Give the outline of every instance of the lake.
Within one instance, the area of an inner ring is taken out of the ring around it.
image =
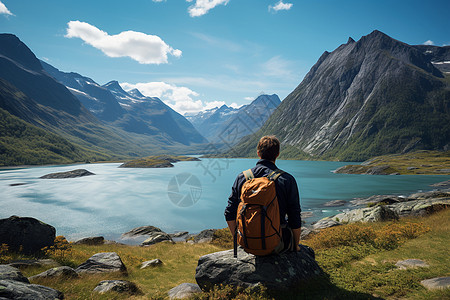
[[[257,159],[224,159],[210,158],[195,162],[177,162],[173,168],[149,169],[118,168],[119,163],[85,164],[4,169],[0,170],[0,218],[6,218],[13,215],[34,217],[55,227],[58,235],[65,235],[70,241],[85,237],[102,235],[108,239],[118,240],[121,234],[133,228],[146,225],[156,226],[167,232],[186,231],[193,233],[210,228],[225,228],[226,224],[223,214],[232,185],[238,173],[255,165]],[[302,212],[310,211],[314,216],[304,219],[307,224],[326,216],[333,215],[351,206],[329,208],[322,205],[331,200],[350,200],[356,197],[367,197],[377,194],[393,194],[404,195],[423,190],[431,190],[430,184],[448,180],[450,176],[388,176],[335,174],[331,171],[348,163],[338,162],[278,160],[276,166],[290,173],[296,178],[301,196]],[[39,179],[39,177],[50,173],[67,171],[81,168],[89,170],[97,175],[70,179]]]

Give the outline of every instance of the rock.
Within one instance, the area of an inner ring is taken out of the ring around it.
[[[54,244],[56,229],[52,226],[44,223],[36,219],[29,217],[10,216],[12,217],[5,219],[0,219],[0,244],[6,244],[9,246],[9,250],[17,252],[21,251],[26,254],[38,254],[43,247],[50,246]]]
[[[306,227],[302,227],[301,229],[301,233],[300,238],[302,240],[306,239],[312,234],[316,232],[310,229]]]
[[[62,266],[60,267],[56,267],[48,270],[36,275],[29,277],[29,280],[32,280],[44,278],[75,278],[79,277],[78,273],[72,268],[67,266]]]
[[[407,167],[407,170],[413,170],[420,169],[418,167]]]
[[[449,192],[439,191],[430,191],[426,192],[422,192],[413,194],[408,197],[415,200],[429,199],[434,198],[450,198],[450,194]]]
[[[427,215],[446,208],[450,207],[450,197],[446,198],[439,198],[433,199],[417,200],[400,203],[393,205],[388,205],[387,207],[395,212],[399,217],[418,216],[422,216]]]
[[[113,291],[119,293],[127,293],[133,295],[137,295],[142,294],[142,293],[135,283],[129,281],[119,280],[105,280],[103,281],[102,281],[95,287],[93,291],[102,294]]]
[[[84,245],[103,245],[105,241],[103,236],[99,236],[97,237],[92,237],[84,238],[74,242],[74,244],[79,245],[83,244]]]
[[[29,281],[20,271],[20,270],[14,267],[7,265],[0,265],[0,280],[5,280],[18,281],[26,283],[29,283]],[[0,294],[1,296],[1,292],[0,290]]]
[[[417,259],[409,259],[405,260],[399,261],[395,264],[398,268],[403,269],[413,268],[422,267],[429,267],[429,265],[425,262],[421,260]]]
[[[141,246],[147,246],[162,242],[169,242],[174,243],[174,242],[171,237],[167,233],[161,232],[155,232],[151,234],[150,237],[141,243]]]
[[[88,171],[89,170],[81,169],[76,169],[78,170],[74,170],[65,172],[60,172],[48,174],[40,177],[42,179],[59,179],[74,178],[86,176],[95,175],[95,174]]]
[[[305,283],[314,278],[323,275],[323,272],[317,263],[314,258],[314,252],[309,247],[301,246],[301,251],[297,252],[289,252],[278,255],[262,256],[256,256],[246,253],[242,248],[238,247],[238,258],[233,258],[233,250],[222,251],[203,256],[199,259],[195,277],[198,284],[203,291],[207,291],[215,285],[221,285],[219,284],[254,288],[262,284],[266,287],[268,292],[284,291],[294,289],[301,283]]]
[[[181,299],[190,298],[195,294],[203,292],[197,284],[189,283],[183,283],[173,288],[168,292],[169,299]]]
[[[141,265],[141,269],[142,269],[150,267],[154,267],[162,265],[164,263],[159,259],[152,259],[154,260],[147,261],[142,263]]]
[[[163,232],[161,229],[153,226],[141,226],[143,227],[138,227],[131,230],[123,234],[122,233],[122,238],[129,238],[140,237],[150,235],[155,232]]]
[[[302,219],[305,218],[313,217],[314,215],[315,214],[311,211],[304,211],[302,212],[301,213],[301,217]]]
[[[332,219],[337,220],[342,223],[363,222],[376,222],[392,220],[397,220],[399,217],[397,212],[384,205],[380,205],[382,206],[377,206],[365,208],[361,208],[352,210],[335,215]]]
[[[113,252],[105,252],[103,253],[99,253],[95,254],[82,264],[74,270],[78,273],[97,273],[114,272],[118,272],[127,273],[126,267],[117,253]]]
[[[40,285],[25,283],[20,281],[6,280],[0,280],[0,298],[7,299],[21,299],[25,300],[32,299],[48,300],[63,299],[64,297],[63,293],[57,290],[47,287]]]
[[[207,229],[202,231],[198,234],[193,236],[193,239],[194,243],[207,243],[212,241],[214,233],[216,232],[216,229]]]
[[[450,173],[450,169],[439,169],[435,170],[436,172],[441,173]]]
[[[323,205],[326,207],[336,207],[343,206],[348,202],[344,200],[334,200],[332,201],[327,202]]]
[[[405,197],[393,195],[376,195],[366,198],[357,198],[353,200],[350,201],[350,203],[356,206],[362,206],[375,205],[379,203],[387,204],[391,204],[396,203],[408,201],[409,199]]]
[[[186,238],[184,237],[188,236],[189,232],[185,231],[180,231],[182,232],[178,232],[170,234],[169,235],[173,238]]]
[[[7,265],[9,265],[16,268],[21,268],[33,266],[39,266],[37,267],[48,266],[60,266],[60,264],[54,260],[52,259],[38,259],[36,260],[16,260],[12,261]]]
[[[450,180],[446,180],[448,181],[440,182],[435,184],[429,185],[433,187],[446,188],[450,188]]]
[[[444,289],[446,289],[450,287],[450,277],[437,277],[439,278],[434,278],[421,281],[421,284],[429,290]]]
[[[328,217],[329,218],[324,218],[313,224],[313,228],[314,230],[318,230],[322,229],[337,226],[342,224],[333,219]],[[335,218],[334,216],[333,218]]]

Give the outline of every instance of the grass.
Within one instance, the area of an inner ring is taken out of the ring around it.
[[[428,217],[405,219],[396,222],[376,223],[359,223],[339,226],[327,229],[302,242],[312,247],[316,253],[316,259],[328,277],[301,287],[288,295],[275,295],[276,299],[429,299],[450,299],[450,289],[443,291],[429,291],[419,284],[421,280],[450,275],[450,259],[448,255],[448,246],[450,242],[450,210],[444,210]],[[95,253],[104,252],[117,252],[128,269],[128,275],[118,274],[84,275],[78,279],[41,279],[32,282],[63,291],[66,299],[167,299],[167,292],[172,288],[184,282],[195,283],[195,270],[199,257],[206,254],[230,248],[231,236],[226,228],[216,232],[212,244],[162,243],[146,247],[123,245],[102,245],[98,246],[72,245],[72,253],[63,259],[66,265],[76,267]],[[91,292],[100,281],[111,279],[129,280],[137,284],[143,294],[134,296],[125,294],[111,293],[101,295]],[[198,296],[195,299],[270,299],[266,293],[252,293],[248,291],[237,291],[229,287],[219,287],[212,291]],[[431,267],[403,270],[398,269],[395,265],[397,261],[407,259],[422,259]],[[163,264],[159,267],[140,270],[140,263],[156,258],[162,259]],[[25,276],[31,276],[44,271],[47,267],[31,267],[22,270]]]
[[[379,156],[369,160],[363,165],[353,165],[357,173],[363,173],[373,166],[390,166],[390,173],[398,173],[402,175],[450,175],[450,151],[442,152],[444,151],[431,151],[424,150],[403,154],[396,154]]]

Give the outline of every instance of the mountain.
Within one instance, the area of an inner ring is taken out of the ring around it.
[[[255,132],[261,127],[271,114],[281,102],[277,94],[267,95],[262,94],[249,104],[241,107],[237,109],[224,105],[219,108],[215,108],[201,112],[195,115],[187,115],[186,118],[195,126],[197,130],[211,142],[217,144],[223,144],[228,147],[235,145],[242,137]]]
[[[83,106],[77,98],[63,85],[58,82],[45,71],[39,61],[30,49],[15,36],[11,34],[0,34],[0,107],[4,112],[5,125],[11,131],[15,125],[17,133],[8,137],[5,132],[0,132],[2,140],[2,149],[11,149],[12,145],[18,145],[21,139],[26,138],[18,132],[24,128],[20,122],[16,122],[9,116],[15,116],[30,125],[36,126],[57,136],[68,143],[78,154],[69,154],[66,158],[72,157],[78,161],[105,159],[114,159],[119,157],[142,156],[148,155],[156,148],[149,143],[148,148],[141,147],[141,140],[130,135],[124,131],[113,129],[103,124]],[[36,153],[47,150],[48,145],[36,143]],[[38,136],[42,135],[42,131],[30,130]],[[10,121],[14,123],[13,127],[8,125]],[[15,149],[18,155],[22,149]],[[60,152],[55,146],[55,151]]]
[[[233,149],[236,154],[254,156],[254,149],[260,136],[267,134],[276,134],[282,142],[281,157],[319,159],[333,159],[351,161],[361,161],[374,156],[392,153],[407,152],[420,149],[429,150],[450,149],[450,74],[444,73],[437,68],[437,57],[448,59],[448,47],[429,48],[409,45],[394,39],[379,31],[375,31],[356,42],[350,38],[347,43],[340,46],[331,53],[325,52],[311,69],[297,88],[287,97],[270,117],[257,134],[247,137]]]
[[[44,62],[41,62],[46,72],[68,88],[90,112],[100,120],[113,127],[135,134],[152,144],[158,144],[162,147],[166,145],[175,145],[179,143],[183,146],[189,146],[193,144],[199,144],[207,142],[184,117],[176,112],[156,97],[145,97],[136,89],[128,93],[124,91],[117,81],[111,81],[106,84],[101,86],[91,79],[76,73],[65,73]],[[190,151],[184,147],[183,151]]]

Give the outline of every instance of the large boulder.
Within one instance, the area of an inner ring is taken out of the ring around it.
[[[0,280],[0,299],[21,299],[25,300],[34,299],[47,300],[63,299],[64,297],[63,293],[57,290],[47,287],[41,285],[25,283],[25,282],[10,280]]]
[[[168,293],[169,299],[181,299],[192,298],[195,294],[203,292],[197,284],[189,283],[183,283],[171,289]]]
[[[12,216],[6,219],[0,219],[0,244],[7,244],[10,250],[18,252],[21,251],[26,254],[34,254],[39,253],[42,248],[53,245],[54,243],[56,231],[54,227],[31,217],[24,217]]]
[[[0,280],[7,280],[18,281],[26,283],[29,283],[29,280],[22,274],[20,270],[14,267],[7,265],[0,265]]]
[[[132,295],[137,295],[142,294],[142,291],[137,287],[135,283],[129,281],[121,280],[105,280],[103,281],[102,281],[95,287],[93,291],[102,294],[109,292],[126,293]]]
[[[397,220],[399,216],[395,211],[388,207],[384,205],[379,205],[381,206],[376,206],[372,207],[356,209],[346,212],[338,214],[331,218],[337,221],[342,223],[361,222],[375,222],[393,220]]]
[[[72,268],[67,266],[60,266],[62,267],[58,267],[52,268],[36,275],[29,277],[29,280],[33,280],[45,278],[64,278],[62,279],[71,278],[75,278],[79,277],[78,273]]]
[[[133,229],[123,234],[122,233],[122,238],[133,238],[137,237],[148,236],[156,232],[163,232],[160,228],[153,226],[142,226]]]
[[[118,272],[127,273],[126,267],[117,253],[113,252],[106,252],[100,253],[95,254],[82,264],[74,270],[78,273],[97,273]]]
[[[399,217],[418,216],[422,216],[427,215],[446,208],[450,207],[450,197],[444,197],[440,198],[436,198],[404,202],[393,205],[388,205],[387,207],[396,213]]]
[[[246,288],[255,288],[263,284],[269,293],[286,291],[297,288],[299,284],[307,282],[324,274],[322,270],[314,259],[314,254],[313,250],[305,246],[301,246],[301,251],[297,252],[289,252],[278,255],[262,256],[256,256],[245,252],[242,248],[238,247],[238,258],[234,258],[233,254],[233,250],[228,250],[214,253],[203,256],[199,259],[195,277],[198,284],[203,291],[208,291],[215,285],[227,285],[238,286]]]
[[[74,244],[79,245],[102,245],[106,242],[105,241],[103,236],[99,236],[95,237],[89,237],[78,240],[74,242]]]
[[[147,246],[162,242],[167,242],[174,243],[170,235],[164,232],[153,232],[146,240],[141,243],[142,246]]]
[[[194,243],[207,243],[212,241],[214,234],[217,230],[215,229],[207,229],[202,231],[198,234],[193,236],[193,239]]]

